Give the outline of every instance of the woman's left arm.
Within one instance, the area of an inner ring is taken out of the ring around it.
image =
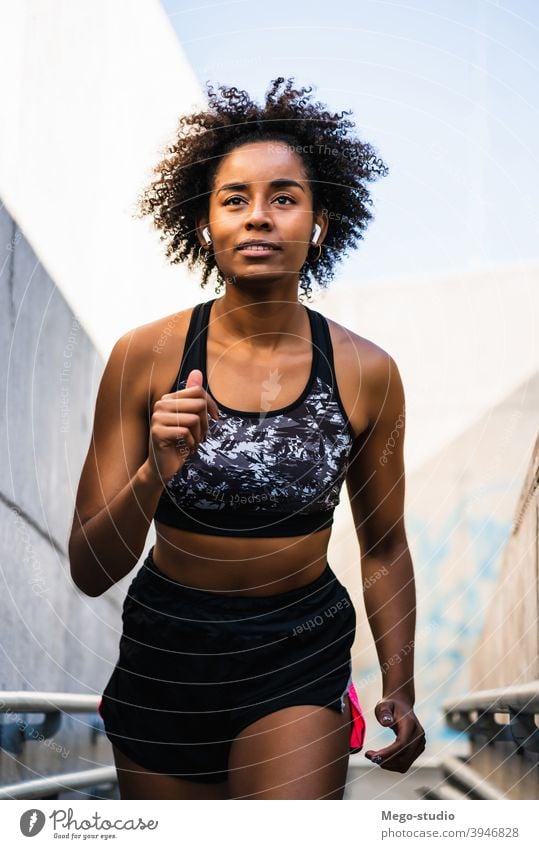
[[[392,728],[397,737],[391,745],[379,750],[368,750],[364,756],[386,769],[404,773],[425,748],[425,733],[415,714],[414,660],[416,601],[413,567],[404,526],[404,504],[405,478],[403,452],[405,417],[405,400],[403,386],[397,366],[392,357],[378,347],[368,368],[364,370],[362,391],[368,407],[369,427],[354,441],[346,481],[361,553],[361,565],[365,606],[382,674],[382,698],[375,706],[375,716],[382,726]]]

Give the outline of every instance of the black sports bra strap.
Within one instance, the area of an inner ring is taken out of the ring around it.
[[[211,305],[216,298],[195,305],[192,312],[189,326],[185,341],[181,364],[172,391],[176,391],[182,381],[186,381],[191,370],[195,368],[201,369],[204,361],[204,349],[207,337],[207,327]],[[313,333],[313,343],[317,357],[317,373],[328,385],[333,386],[336,380],[332,344],[327,321],[323,315],[317,311],[308,307],[312,321],[311,326]],[[207,389],[207,378],[204,374],[203,384]]]
[[[192,369],[196,368],[200,369],[202,360],[201,355],[202,331],[204,324],[204,313],[207,303],[203,302],[194,306],[192,311],[189,325],[185,340],[181,363],[175,383],[177,389],[182,381],[186,381],[189,374]]]
[[[310,309],[311,314],[313,318],[313,325],[314,329],[313,342],[318,351],[318,368],[317,372],[321,379],[325,381],[328,385],[333,386],[335,379],[335,374],[333,352],[327,321],[323,315],[317,311]]]

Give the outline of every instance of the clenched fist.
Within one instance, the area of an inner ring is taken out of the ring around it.
[[[185,388],[172,393],[165,394],[154,403],[151,420],[149,443],[148,463],[151,470],[163,485],[181,469],[186,460],[196,449],[199,443],[205,439],[208,431],[208,412],[216,421],[219,417],[218,408],[214,400],[202,386],[203,374],[199,369],[192,369],[188,376]]]

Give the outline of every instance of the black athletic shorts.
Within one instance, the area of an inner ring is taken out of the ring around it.
[[[123,629],[117,663],[101,697],[100,710],[108,739],[134,762],[152,771],[201,782],[226,781],[229,750],[234,737],[248,725],[266,714],[293,705],[316,704],[344,712],[344,699],[352,679],[351,650],[355,635],[356,614],[349,594],[328,563],[320,577],[306,586],[270,596],[234,596],[186,587],[162,574],[153,562],[151,549],[128,589],[122,612]]]

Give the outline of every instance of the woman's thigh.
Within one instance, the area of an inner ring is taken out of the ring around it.
[[[229,774],[228,785],[231,799],[343,799],[348,768],[351,714],[348,696],[344,696],[345,709],[342,714],[330,708],[316,705],[295,705],[265,715],[242,730],[232,743],[229,758]]]
[[[121,799],[183,799],[187,800],[196,799],[229,799],[228,782],[208,783],[191,781],[150,771],[131,760],[114,746],[112,746],[117,773]]]

